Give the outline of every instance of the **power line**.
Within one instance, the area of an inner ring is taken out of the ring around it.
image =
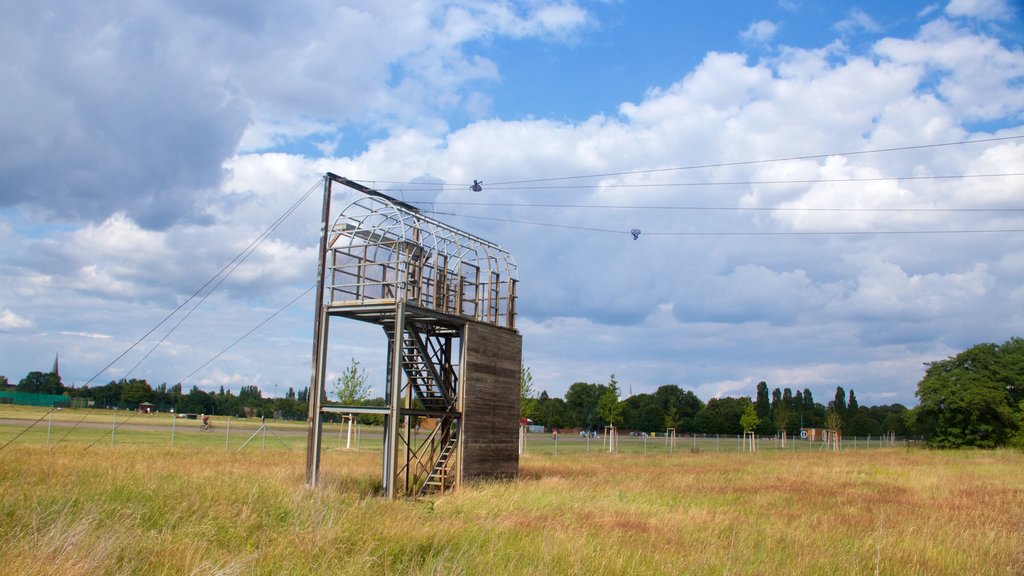
[[[937,213],[1004,213],[1024,212],[1024,207],[982,208],[876,208],[842,207],[833,208],[825,207],[755,207],[723,206],[687,206],[665,205],[619,205],[597,204],[514,203],[462,202],[424,202],[436,206],[477,206],[514,208],[596,209],[645,210],[714,211],[809,212],[848,212]],[[449,214],[443,212],[437,214]]]
[[[854,231],[709,231],[643,232],[643,236],[821,236],[825,235],[840,236],[901,235],[977,234],[1010,233],[1022,233],[1024,229],[965,229],[958,230]],[[430,213],[465,218],[525,225],[595,232],[626,235],[631,235],[632,231],[530,221],[440,212],[424,211]]]
[[[534,186],[509,186],[498,184],[487,186],[491,190],[516,191],[590,189],[597,187],[601,189],[638,188],[676,188],[767,185],[819,184],[838,183],[862,183],[896,181],[918,181],[1015,177],[1024,176],[1024,173],[1015,172],[1011,173],[940,175],[892,176],[837,178],[824,178],[760,180],[712,181],[657,183],[603,183],[598,186],[585,184]],[[381,188],[385,192],[440,192],[450,190],[461,190],[465,187],[460,184],[441,184],[431,188],[421,187],[410,190],[402,188]]]
[[[565,176],[529,179],[488,183],[487,187],[505,186],[510,185],[585,179],[607,177],[685,171],[710,168],[718,168],[793,161],[821,159],[836,156],[850,156],[887,153],[957,146],[1023,139],[1024,135],[1013,135],[970,140],[905,146],[841,152],[742,161],[699,164],[673,167]],[[382,181],[373,181],[361,180],[367,182],[389,184],[416,185],[416,182]],[[467,187],[471,184],[461,184],[460,186]]]
[[[186,316],[186,318],[244,261],[268,236],[280,226],[283,221],[295,211],[320,185],[319,180],[263,232],[191,295],[124,351],[87,381],[83,386],[87,386],[130,352],[219,278],[218,282]],[[184,320],[183,318],[146,355],[143,360],[173,332]],[[134,371],[142,361],[131,369]]]
[[[179,385],[183,383],[208,365],[216,360],[222,355],[238,344],[253,333],[314,289],[316,289],[316,284],[308,288],[289,302],[280,308],[215,355],[200,366],[178,381]]]
[[[1015,136],[999,137],[965,141],[928,144],[844,152],[775,158],[769,159],[715,163],[666,168],[607,173],[603,174],[570,176],[491,183],[491,186],[557,181],[615,176],[683,171],[710,168],[718,168],[791,161],[821,159],[836,156],[850,156],[926,149],[1018,139],[1024,138],[1024,134]]]

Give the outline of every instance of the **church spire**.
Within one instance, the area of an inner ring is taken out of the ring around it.
[[[51,373],[55,374],[55,375],[59,376],[59,354],[55,354],[55,357],[52,370]]]

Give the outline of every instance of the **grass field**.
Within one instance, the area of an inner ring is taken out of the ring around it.
[[[17,441],[0,452],[0,571],[4,574],[599,574],[1023,574],[1024,563],[1024,455],[1016,452],[939,452],[905,448],[830,452],[773,450],[750,454],[680,450],[670,454],[555,453],[535,448],[522,459],[519,480],[477,484],[436,499],[388,501],[375,496],[380,452],[326,449],[323,456],[321,487],[305,488],[303,450],[226,450],[220,442],[172,448],[160,443],[121,444],[66,442],[53,447]]]

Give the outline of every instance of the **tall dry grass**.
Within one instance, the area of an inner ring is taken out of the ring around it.
[[[310,491],[303,484],[304,455],[293,451],[227,453],[213,449],[161,450],[140,447],[96,448],[15,445],[0,453],[0,573],[9,574],[687,574],[1024,574],[1024,456],[1018,453],[881,450],[845,453],[677,454],[670,456],[608,455],[526,456],[519,480],[478,484],[428,501],[388,501],[375,496],[380,454],[330,450],[323,453],[322,486]]]

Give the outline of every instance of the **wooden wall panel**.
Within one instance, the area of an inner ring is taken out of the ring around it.
[[[518,472],[518,438],[520,407],[520,375],[522,360],[522,338],[517,332],[484,324],[472,323],[466,326],[463,341],[462,373],[460,378],[462,405],[462,432],[460,460],[462,480],[467,481],[477,478],[514,477]]]

